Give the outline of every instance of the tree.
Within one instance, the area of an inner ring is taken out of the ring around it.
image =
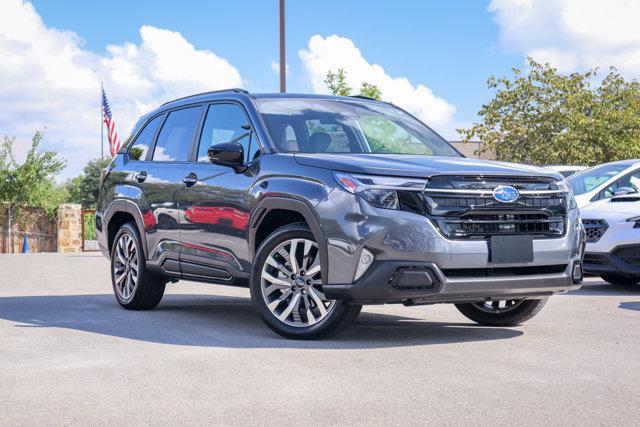
[[[334,73],[331,71],[328,72],[324,82],[333,94],[339,96],[350,96],[352,89],[348,85],[346,81],[346,72],[342,69],[338,69],[337,73]]]
[[[350,96],[353,90],[346,81],[346,71],[343,69],[337,69],[339,70],[335,73],[331,71],[328,72],[324,81],[327,86],[332,93],[333,94],[339,96]],[[377,86],[364,81],[361,85],[360,91],[358,95],[380,100],[382,99],[382,94],[380,90]]]
[[[86,208],[95,208],[98,199],[101,173],[102,169],[106,168],[111,161],[111,158],[105,158],[103,159],[96,159],[89,161],[83,169],[82,174],[67,181],[65,185],[69,195],[68,202],[81,204]]]
[[[55,181],[55,176],[65,168],[65,160],[58,158],[56,151],[45,151],[39,150],[39,145],[42,139],[42,133],[36,132],[32,140],[31,146],[23,163],[17,163],[13,150],[15,139],[5,136],[0,149],[0,201],[8,202],[18,206],[30,206],[44,208],[50,218],[55,216],[58,206],[66,198],[66,193]]]
[[[512,78],[491,76],[488,80],[488,87],[494,91],[494,97],[478,111],[481,120],[468,129],[459,129],[464,142],[478,138],[484,143],[478,154],[485,151],[492,151],[497,159],[532,164],[566,164],[589,165],[621,159],[640,157],[640,85],[636,80],[626,81],[613,67],[605,78],[598,82],[596,68],[583,73],[561,74],[548,64],[542,65],[529,58],[528,62],[530,69],[526,74],[514,67]]]
[[[361,86],[360,92],[359,95],[378,100],[382,100],[382,95],[381,91],[376,85],[370,84],[366,82],[363,82]]]

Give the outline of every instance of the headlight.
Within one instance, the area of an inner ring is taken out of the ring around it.
[[[572,188],[567,181],[563,179],[564,180],[556,181],[556,183],[558,190],[568,193],[566,194],[567,210],[574,210],[577,206],[573,193]]]
[[[634,227],[633,225],[634,230],[636,228],[640,228],[640,216],[635,216],[637,217],[633,217],[626,220],[628,222],[635,222]]]
[[[366,175],[352,174],[341,172],[334,172],[334,176],[339,185],[347,191],[353,194],[357,194],[361,196],[369,203],[375,207],[387,209],[399,209],[398,190],[411,191],[421,191],[425,188],[426,180],[420,179]]]

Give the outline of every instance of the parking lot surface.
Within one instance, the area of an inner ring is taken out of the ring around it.
[[[327,341],[303,342],[284,340],[266,328],[250,304],[249,290],[188,282],[170,285],[158,309],[146,313],[121,310],[112,295],[107,260],[95,253],[71,255],[56,254],[0,255],[0,425],[47,424],[299,424],[507,424],[636,424],[640,416],[640,287],[613,287],[591,278],[581,290],[553,297],[541,313],[522,327],[492,328],[473,325],[450,304],[407,308],[399,305],[366,306],[356,323],[341,334]]]

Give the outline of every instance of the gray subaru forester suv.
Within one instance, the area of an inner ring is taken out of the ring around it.
[[[160,302],[167,283],[185,279],[250,288],[252,301],[269,328],[288,338],[310,339],[324,337],[343,329],[357,317],[363,304],[400,303],[407,305],[453,303],[465,317],[484,325],[506,326],[520,324],[539,312],[551,294],[579,288],[582,278],[583,231],[573,196],[561,175],[542,168],[464,158],[442,138],[410,114],[391,104],[364,98],[285,94],[251,94],[239,88],[196,95],[169,102],[141,118],[109,167],[103,171],[96,222],[101,250],[110,259],[112,284],[118,303],[127,309],[152,309]]]

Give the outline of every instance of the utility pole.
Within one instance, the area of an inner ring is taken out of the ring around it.
[[[280,92],[285,94],[286,90],[286,69],[285,46],[285,0],[279,0],[279,39],[280,69]]]

